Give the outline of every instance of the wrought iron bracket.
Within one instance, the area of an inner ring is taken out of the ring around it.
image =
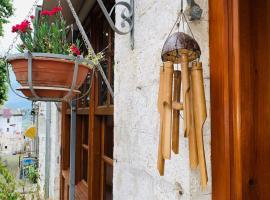
[[[100,5],[101,9],[105,16],[108,22],[111,27],[117,34],[122,35],[130,34],[131,46],[132,51],[134,48],[134,0],[130,0],[130,3],[121,0],[121,1],[116,2],[114,6],[112,8],[108,14],[108,12],[102,0],[97,0],[98,4]],[[121,28],[125,28],[128,23],[128,30],[124,31],[122,31],[118,28],[116,26],[113,21],[111,17],[111,15],[116,7],[121,5],[127,9],[123,9],[120,16],[121,16]]]

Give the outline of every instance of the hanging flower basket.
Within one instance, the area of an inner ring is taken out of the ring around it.
[[[21,87],[16,89],[22,92],[25,96],[32,100],[54,101],[71,100],[76,94],[80,94],[79,89],[89,73],[94,66],[94,61],[100,57],[93,57],[92,52],[88,52],[84,60],[79,49],[80,45],[80,41],[76,40],[76,44],[67,42],[68,29],[61,13],[62,9],[61,7],[56,7],[51,10],[42,10],[39,20],[33,16],[29,16],[32,23],[27,20],[13,26],[11,32],[19,34],[22,43],[17,46],[17,49],[22,53],[7,56],[6,62],[11,65],[16,77],[16,80],[20,83]]]
[[[9,56],[7,60],[11,65],[16,77],[16,79],[22,87],[18,88],[18,90],[22,91],[24,95],[30,98],[34,98],[34,94],[31,91],[31,85],[38,97],[45,98],[63,98],[72,90],[72,95],[69,96],[71,97],[81,92],[78,90],[86,78],[91,69],[88,65],[82,64],[83,61],[88,62],[82,58],[78,58],[56,54],[40,53],[26,53],[24,54],[18,54]],[[31,76],[32,80],[28,80],[29,76]]]

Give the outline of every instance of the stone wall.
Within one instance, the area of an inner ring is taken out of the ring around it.
[[[192,199],[196,200],[205,199],[211,199],[211,194],[210,129],[210,101],[209,62],[208,21],[208,0],[196,0],[203,10],[203,15],[201,20],[190,24],[196,39],[201,47],[202,51],[202,55],[201,59],[204,66],[204,76],[208,113],[208,118],[204,128],[204,139],[209,180],[206,191],[202,191],[200,187],[200,179],[198,170],[190,170],[189,163],[188,140],[183,137],[183,122],[181,122],[180,151],[179,155],[172,154],[171,160],[166,162],[164,177],[160,177],[156,167],[158,142],[159,136],[159,114],[157,110],[157,98],[159,82],[159,67],[162,63],[160,55],[163,44],[176,19],[178,11],[180,10],[180,1],[170,0],[135,0],[135,26],[134,24],[135,49],[131,51],[129,36],[115,35],[115,79],[114,83],[115,97],[115,127],[114,132],[115,136],[114,141],[114,200],[157,200]],[[118,25],[119,23],[119,14],[122,8],[119,6],[116,12],[116,19]]]

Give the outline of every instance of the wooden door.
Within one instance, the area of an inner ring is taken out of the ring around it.
[[[253,76],[251,81],[253,85],[251,92],[253,96],[253,115],[252,117],[254,125],[253,130],[250,137],[250,141],[246,145],[249,150],[248,152],[243,149],[243,168],[249,165],[249,175],[245,183],[246,184],[243,193],[243,198],[248,199],[263,199],[267,200],[270,199],[270,0],[258,0],[254,1],[250,1],[250,16],[249,14],[250,24],[249,39],[251,43],[251,49],[249,53],[250,57],[252,72]]]
[[[270,199],[270,105],[270,13],[270,2],[266,0],[214,0],[209,2],[210,6],[209,14],[210,16],[210,51],[211,73],[211,106],[212,128],[212,153],[213,199],[248,199]]]

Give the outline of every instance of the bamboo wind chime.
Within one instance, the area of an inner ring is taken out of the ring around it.
[[[184,136],[189,139],[189,149],[190,167],[195,170],[199,164],[201,176],[201,182],[202,188],[205,188],[208,180],[204,153],[203,132],[203,126],[207,116],[204,89],[202,67],[202,63],[198,61],[201,54],[201,51],[199,46],[195,39],[183,32],[177,32],[169,36],[164,45],[162,53],[163,66],[160,67],[160,82],[158,100],[158,110],[160,114],[160,132],[158,152],[158,161],[157,165],[160,175],[164,175],[165,160],[171,158],[171,149],[175,154],[179,154],[179,131],[180,111],[183,111],[184,129]],[[181,65],[181,70],[174,70],[174,64]],[[180,93],[182,96],[183,102],[180,101],[181,97]]]

